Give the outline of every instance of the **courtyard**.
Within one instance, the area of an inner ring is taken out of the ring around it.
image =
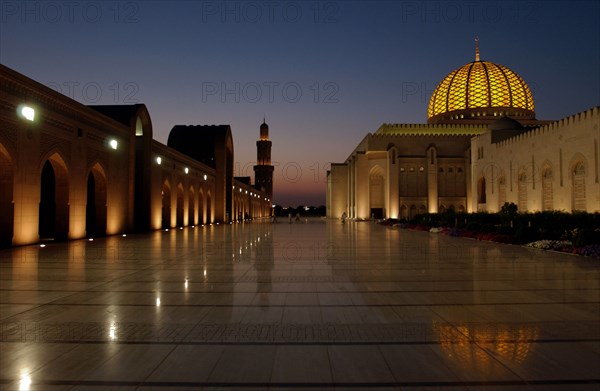
[[[600,263],[597,259],[414,231],[392,229],[370,222],[341,222],[336,220],[304,219],[299,222],[254,222],[156,231],[148,234],[107,237],[0,250],[0,389],[5,390],[159,390],[265,389],[514,390],[591,390],[600,386]]]

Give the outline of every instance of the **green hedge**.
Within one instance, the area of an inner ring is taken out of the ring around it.
[[[457,213],[452,210],[441,213],[427,213],[415,216],[411,223],[427,227],[447,227],[470,231],[485,233],[494,233],[513,236],[516,242],[525,243],[541,239],[566,240],[572,240],[575,247],[581,247],[590,244],[600,244],[600,213],[549,211],[530,213],[519,213],[517,206],[513,203],[506,203],[498,213],[477,212],[473,213]]]

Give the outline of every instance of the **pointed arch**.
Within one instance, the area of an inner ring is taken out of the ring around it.
[[[377,219],[383,218],[385,214],[384,210],[385,206],[385,170],[379,165],[374,165],[369,172],[369,199],[370,215]]]
[[[162,199],[162,221],[161,225],[163,229],[171,228],[171,189],[170,182],[167,178],[163,181],[161,193]]]
[[[176,226],[179,227],[183,227],[184,225],[184,191],[182,183],[181,182],[177,184],[176,195]]]
[[[195,190],[193,185],[190,185],[189,189],[188,190],[188,225],[191,226],[195,226],[196,224],[196,207],[195,194]]]
[[[107,217],[107,180],[105,171],[100,163],[96,162],[88,171],[87,180],[86,217],[86,233],[87,237],[94,237],[106,235]]]
[[[12,243],[12,239],[14,231],[14,161],[6,148],[0,143],[0,248],[10,246]]]
[[[47,158],[43,160],[40,169],[40,197],[39,212],[38,216],[39,220],[39,228],[38,232],[41,239],[45,239],[64,240],[68,239],[69,225],[69,171],[64,159],[59,152],[55,151],[48,154]]]
[[[541,174],[542,188],[542,211],[548,211],[553,209],[553,170],[551,162],[546,161],[542,166]]]
[[[207,191],[206,200],[206,223],[208,224],[212,224],[213,222],[213,212],[212,197],[211,190]]]
[[[485,176],[482,176],[478,179],[477,184],[477,203],[480,204],[486,204],[487,200],[486,193],[486,181]]]
[[[400,218],[407,220],[408,220],[409,216],[408,211],[408,207],[404,204],[402,204],[400,208]]]
[[[202,225],[206,224],[206,218],[204,193],[204,189],[200,186],[198,194],[198,225]]]
[[[527,211],[528,200],[527,195],[527,184],[528,178],[527,174],[523,169],[519,173],[517,180],[518,180],[518,210],[522,212]]]
[[[584,160],[582,159],[576,161],[572,163],[570,172],[572,181],[572,211],[587,211],[586,196],[586,179],[587,167]]]
[[[409,213],[409,220],[415,219],[413,218],[418,214],[417,212],[417,208],[414,204],[410,206]]]
[[[498,180],[498,210],[501,210],[502,207],[506,201],[506,178],[504,173],[501,173]]]

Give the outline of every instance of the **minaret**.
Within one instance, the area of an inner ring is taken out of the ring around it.
[[[255,176],[255,186],[259,189],[264,189],[264,190],[272,202],[273,188],[273,176],[274,166],[271,165],[271,149],[272,143],[269,139],[269,128],[264,119],[260,127],[260,139],[256,142],[257,148],[257,165],[254,166]]]

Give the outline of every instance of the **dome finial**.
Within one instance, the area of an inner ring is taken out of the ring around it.
[[[475,36],[476,50],[475,62],[476,61],[480,61],[479,43],[479,40],[477,36]]]

